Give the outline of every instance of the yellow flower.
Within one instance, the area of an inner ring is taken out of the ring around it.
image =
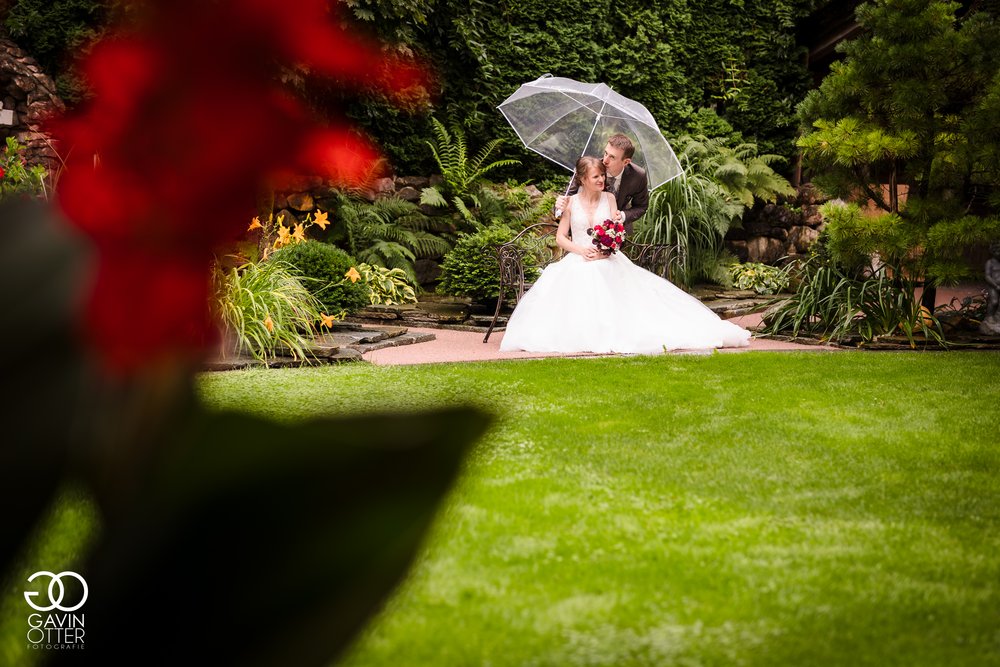
[[[322,326],[329,328],[333,326],[332,325],[337,319],[337,315],[331,315],[321,314],[322,322]]]
[[[328,213],[318,210],[314,218],[313,223],[321,227],[321,229],[325,230],[329,223],[328,218]]]
[[[274,331],[274,324],[269,314],[263,322],[263,323],[270,333]]]
[[[359,273],[355,267],[351,267],[349,271],[345,274],[345,278],[350,279],[352,283],[356,283],[361,277],[360,273]]]
[[[286,227],[284,225],[280,225],[279,227],[277,240],[276,238],[275,243],[275,248],[279,248],[289,243],[291,238],[290,230]]]
[[[255,216],[247,230],[248,232],[255,229],[264,228],[260,221],[259,218]]]
[[[290,236],[295,239],[299,242],[305,242],[304,225],[300,223],[295,226],[294,233]]]

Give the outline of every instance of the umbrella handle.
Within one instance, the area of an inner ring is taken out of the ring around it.
[[[563,196],[568,196],[569,192],[571,188],[576,175],[576,170],[574,169],[573,173],[568,183],[565,191]],[[554,217],[558,219],[562,214],[562,210],[554,207]]]

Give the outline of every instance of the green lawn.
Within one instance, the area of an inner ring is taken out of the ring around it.
[[[472,402],[497,413],[496,426],[476,449],[408,581],[344,661],[344,666],[403,665],[1000,665],[1000,355],[989,353],[754,353],[615,359],[581,359],[384,368],[360,365],[283,371],[252,371],[203,376],[201,391],[209,404],[283,418]]]
[[[1000,353],[833,353],[811,352],[552,360],[380,368],[362,364],[293,370],[220,373],[201,376],[198,390],[209,405],[288,420],[380,410],[412,410],[460,403],[480,405],[497,415],[493,428],[473,451],[408,580],[339,666],[710,665],[814,665],[1000,665]],[[71,567],[98,523],[87,501],[74,492],[64,497],[33,550],[54,567]],[[25,665],[23,600],[17,587],[0,598],[0,660]]]

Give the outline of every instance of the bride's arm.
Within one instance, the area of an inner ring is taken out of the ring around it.
[[[588,252],[592,249],[575,243],[568,236],[571,225],[571,208],[567,202],[567,208],[562,214],[556,234],[556,242],[558,246],[566,252],[573,253],[588,257]]]

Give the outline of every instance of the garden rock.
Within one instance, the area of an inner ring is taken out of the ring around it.
[[[430,185],[430,181],[429,177],[417,176],[404,176],[395,178],[395,182],[397,189],[400,189],[408,187],[420,190]]]
[[[793,248],[799,253],[803,253],[807,252],[811,245],[816,242],[819,236],[819,232],[812,228],[807,226],[796,226],[791,229],[787,238],[789,250]]]
[[[417,281],[419,285],[429,285],[439,280],[441,273],[440,262],[430,259],[419,259],[414,262],[414,270],[416,275]]]
[[[289,208],[283,208],[275,216],[275,221],[288,227],[299,223],[300,221],[296,215]]]
[[[804,206],[802,210],[803,216],[803,223],[807,226],[814,229],[823,227],[824,219],[818,206]]]
[[[987,317],[982,321],[979,327],[980,333],[991,336],[1000,336],[1000,313],[995,313]]]
[[[405,186],[396,192],[396,196],[406,201],[413,202],[419,201],[421,194],[422,193],[413,187]]]
[[[768,237],[755,237],[746,242],[747,246],[747,261],[768,264],[772,264],[785,255],[785,244],[780,240]]]
[[[307,193],[293,193],[287,196],[287,202],[288,206],[297,211],[304,212],[311,212],[315,206],[313,197]]]

